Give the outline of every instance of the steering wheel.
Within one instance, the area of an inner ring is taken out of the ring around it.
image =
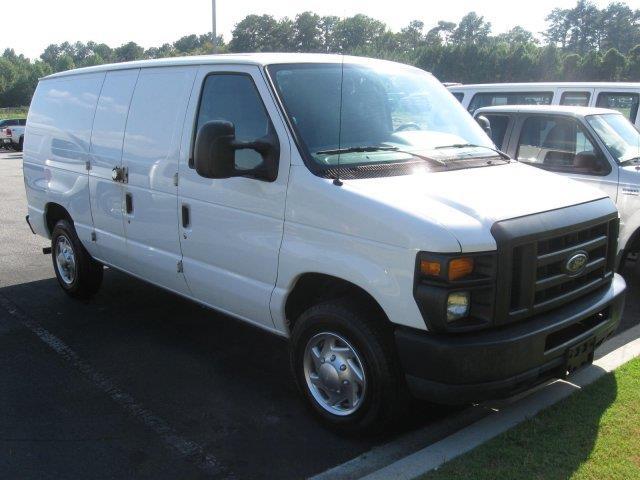
[[[402,124],[395,129],[395,132],[400,132],[409,130],[414,131],[422,130],[421,129],[420,125],[417,124],[413,122],[410,122]]]

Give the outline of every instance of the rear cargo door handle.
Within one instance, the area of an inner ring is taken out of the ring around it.
[[[125,196],[125,205],[126,213],[130,216],[133,212],[133,201],[132,194],[130,193],[126,193]]]
[[[182,204],[181,211],[182,224],[183,228],[187,229],[190,228],[191,224],[190,219],[190,208],[187,204]]]

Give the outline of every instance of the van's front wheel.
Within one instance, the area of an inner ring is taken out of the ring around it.
[[[60,285],[67,294],[74,298],[87,299],[97,292],[102,282],[103,274],[103,266],[92,258],[82,245],[71,223],[66,220],[61,220],[56,223],[52,233],[52,257],[55,274]]]
[[[295,324],[292,334],[291,357],[292,368],[299,388],[314,413],[326,425],[346,433],[370,433],[380,430],[397,417],[403,397],[403,383],[396,359],[390,328],[370,309],[349,300],[338,300],[314,306],[303,313]]]

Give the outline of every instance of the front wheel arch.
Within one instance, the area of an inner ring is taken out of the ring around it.
[[[300,315],[312,306],[328,301],[346,297],[356,300],[361,304],[366,305],[376,313],[376,317],[382,319],[386,324],[391,325],[388,317],[377,300],[363,288],[347,280],[327,274],[310,272],[300,275],[296,280],[293,288],[287,297],[285,304],[285,315],[289,332],[292,332],[296,322]]]

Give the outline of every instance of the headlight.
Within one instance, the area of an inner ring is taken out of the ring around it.
[[[462,279],[472,274],[474,270],[474,259],[471,257],[458,257],[449,259],[429,258],[422,259],[420,262],[420,273],[426,277],[437,278],[443,278],[448,281],[454,281]]]
[[[413,295],[429,330],[440,332],[461,332],[481,329],[490,326],[493,321],[495,306],[497,270],[497,252],[443,253],[420,251],[416,257]]]
[[[447,322],[453,322],[468,316],[470,307],[470,296],[469,292],[455,292],[449,294],[447,301]]]

